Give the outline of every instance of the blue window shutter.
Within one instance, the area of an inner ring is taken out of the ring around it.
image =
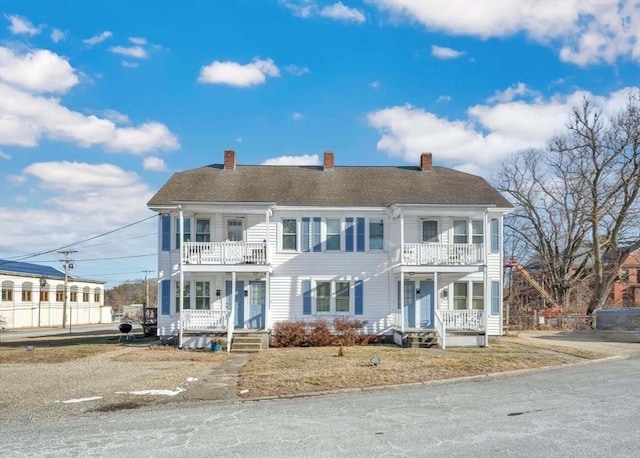
[[[355,315],[363,315],[363,281],[358,279],[355,283]]]
[[[169,251],[171,242],[170,238],[171,226],[171,219],[170,215],[164,214],[161,217],[161,251]]]
[[[500,237],[499,230],[499,223],[498,219],[491,219],[491,252],[495,253],[499,252],[499,241]]]
[[[161,280],[161,315],[170,315],[170,280]]]
[[[356,248],[358,252],[365,252],[365,218],[357,218],[357,226],[356,230],[357,238],[357,248]]]
[[[346,239],[345,242],[345,252],[354,252],[354,230],[353,223],[354,219],[351,217],[347,217],[349,218],[345,218],[346,227],[345,234]]]
[[[322,247],[321,242],[321,217],[313,217],[313,252],[320,252]]]
[[[310,251],[310,218],[306,217],[301,218],[302,224],[302,252],[306,252]]]
[[[303,280],[302,283],[303,308],[303,315],[311,315],[311,284],[310,280]]]
[[[500,281],[491,281],[491,315],[500,315]]]

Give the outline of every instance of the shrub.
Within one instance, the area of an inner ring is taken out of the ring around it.
[[[317,319],[313,321],[301,321],[279,322],[275,324],[272,334],[271,346],[276,347],[315,346],[313,347],[340,345],[348,346],[359,345],[365,345],[379,341],[378,336],[363,334],[362,331],[368,322],[359,320],[351,320],[343,317],[336,318],[330,323],[323,319]]]
[[[272,346],[277,347],[285,347],[300,346],[307,341],[306,323],[302,321],[295,321],[293,322],[279,322],[275,324],[272,335]]]
[[[329,346],[334,344],[335,337],[332,333],[328,322],[323,319],[318,319],[307,324],[308,334],[308,344],[315,347],[324,346]]]

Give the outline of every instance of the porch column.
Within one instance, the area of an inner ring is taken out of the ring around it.
[[[400,308],[401,314],[400,312],[401,324],[401,332],[404,332],[405,328],[404,321],[405,321],[404,316],[404,272],[400,271],[400,290],[399,294],[400,298]]]
[[[270,273],[268,272],[266,273],[265,298],[265,330],[270,329]]]
[[[179,237],[179,287],[180,291],[179,298],[179,305],[180,309],[179,320],[179,348],[183,348],[183,328],[184,322],[183,318],[184,302],[184,298],[183,294],[184,290],[184,282],[183,259],[183,249],[184,217],[181,205],[179,207],[179,220],[180,224]]]
[[[401,210],[400,215],[400,265],[404,264],[404,216]]]
[[[266,230],[265,251],[265,264],[269,264],[269,255],[270,233],[270,217],[272,213],[272,209],[267,209],[265,213],[266,213]]]
[[[434,272],[434,301],[433,305],[434,309],[434,315],[439,309],[439,300],[438,279],[438,274],[437,272],[438,271]]]
[[[229,324],[233,328],[235,328],[236,312],[237,314],[236,305],[237,301],[236,280],[236,272],[232,270],[231,303],[232,303],[230,319],[233,321]]]
[[[490,307],[491,295],[491,291],[488,272],[488,266],[489,246],[487,234],[491,238],[491,232],[487,226],[489,225],[488,218],[488,211],[484,211],[484,229],[483,233],[484,242],[483,246],[484,256],[483,266],[484,272],[483,271],[484,295],[484,317],[483,315],[485,337],[484,339],[485,347],[489,347],[488,334],[488,319]]]

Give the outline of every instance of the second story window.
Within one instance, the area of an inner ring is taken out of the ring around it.
[[[340,246],[340,219],[326,219],[326,251],[339,251],[341,247]]]
[[[210,221],[206,220],[198,219],[196,222],[196,242],[210,242]]]
[[[453,244],[464,244],[468,243],[468,226],[466,220],[454,220],[453,235]]]
[[[369,225],[369,249],[383,249],[384,239],[384,227],[383,220],[370,220]]]
[[[227,241],[243,241],[243,220],[240,218],[228,218],[227,221],[227,238],[226,236]]]
[[[64,300],[64,293],[63,288],[62,286],[58,286],[56,289],[56,301],[59,302],[63,302]]]
[[[45,290],[41,290],[40,293],[40,301],[43,302],[48,302],[49,298],[49,292]]]
[[[183,218],[184,224],[184,230],[183,241],[191,241],[191,220],[188,218]],[[175,237],[176,249],[180,248],[180,218],[176,218],[175,231]]]
[[[474,220],[471,225],[472,231],[472,243],[474,244],[478,244],[478,245],[483,243],[483,221],[479,220]]]
[[[435,243],[439,242],[438,233],[438,222],[434,220],[422,220],[422,243]]]
[[[297,250],[297,219],[282,219],[282,250]]]

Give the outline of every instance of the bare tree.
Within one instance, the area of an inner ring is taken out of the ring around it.
[[[604,305],[621,267],[629,255],[640,247],[640,92],[630,94],[624,109],[608,119],[604,118],[601,111],[594,108],[590,100],[585,100],[581,108],[574,108],[567,135],[555,139],[550,147],[555,154],[566,156],[573,165],[569,178],[583,191],[583,201],[574,208],[589,229],[589,239],[592,245],[590,254],[593,291],[587,310],[587,314]]]
[[[625,109],[606,120],[601,111],[595,108],[590,100],[585,99],[581,107],[574,108],[565,134],[554,138],[547,149],[519,152],[504,163],[498,175],[496,187],[510,196],[517,208],[506,222],[506,227],[513,237],[527,246],[533,259],[537,260],[550,278],[554,297],[566,306],[569,289],[577,282],[589,277],[593,287],[587,310],[588,314],[603,305],[622,265],[630,253],[640,248],[640,92],[630,94]]]

